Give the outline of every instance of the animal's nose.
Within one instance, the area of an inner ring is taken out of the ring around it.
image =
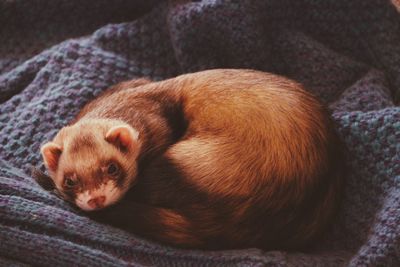
[[[91,199],[87,202],[90,207],[94,209],[95,208],[99,208],[103,207],[105,200],[105,196],[99,196],[101,197],[96,197]]]

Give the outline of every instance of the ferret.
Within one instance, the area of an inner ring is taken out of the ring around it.
[[[61,129],[52,141],[41,146],[41,153],[50,177],[40,179],[40,183],[49,190],[55,190],[60,196],[88,213],[94,219],[124,229],[151,240],[181,248],[202,249],[236,249],[254,247],[265,249],[300,249],[308,246],[322,234],[331,221],[340,202],[343,180],[343,149],[327,109],[298,83],[277,75],[251,70],[216,69],[187,74],[162,81],[154,82],[144,78],[117,84],[86,105],[69,125]]]

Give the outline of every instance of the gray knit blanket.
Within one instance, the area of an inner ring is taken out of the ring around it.
[[[190,1],[78,0],[1,0],[0,8],[0,265],[81,266],[363,266],[400,266],[400,109],[398,103],[400,92],[400,15],[389,0],[253,0],[249,1],[217,0]],[[31,166],[42,166],[39,146],[54,136],[86,103],[108,87],[120,81],[146,76],[159,80],[185,73],[212,68],[251,68],[280,74],[301,82],[331,108],[339,132],[347,147],[348,170],[342,207],[324,236],[306,251],[263,251],[257,248],[229,251],[192,251],[163,246],[115,228],[95,222],[36,184],[30,174]]]

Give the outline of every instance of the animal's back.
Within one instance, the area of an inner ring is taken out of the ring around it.
[[[191,75],[183,88],[183,110],[188,122],[187,132],[180,142],[168,151],[168,155],[176,157],[181,153],[179,164],[185,164],[184,169],[189,177],[194,176],[193,181],[201,187],[203,182],[207,184],[205,189],[233,195],[251,194],[255,188],[270,182],[269,179],[297,179],[300,184],[305,183],[309,176],[314,176],[322,162],[326,161],[327,145],[326,141],[332,131],[327,113],[316,99],[302,89],[299,84],[276,75],[255,71],[228,70],[220,72],[206,71]],[[302,173],[304,177],[298,177],[297,173]]]
[[[198,232],[208,247],[218,244],[225,248],[230,243],[242,246],[257,243],[267,247],[271,242],[278,246],[283,244],[294,247],[317,236],[327,223],[337,204],[339,195],[335,195],[340,186],[341,174],[335,173],[335,167],[342,167],[336,163],[340,150],[328,113],[314,97],[302,89],[300,85],[282,77],[255,71],[224,70],[226,71],[208,71],[181,76],[177,82],[181,97],[183,112],[188,123],[186,132],[180,140],[168,148],[164,155],[149,166],[150,171],[144,176],[150,186],[144,188],[151,204],[172,207],[191,217]],[[213,221],[213,225],[204,223],[205,217]],[[168,88],[168,82],[162,86]],[[253,240],[246,236],[252,236]]]

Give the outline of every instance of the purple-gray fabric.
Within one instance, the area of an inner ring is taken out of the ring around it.
[[[10,1],[2,0],[0,6],[0,264],[6,266],[31,264],[45,266],[326,266],[400,266],[400,109],[397,105],[400,93],[400,16],[389,1],[375,0],[307,0],[197,1],[193,2],[175,1],[170,2],[119,0],[114,1],[96,0],[32,0]],[[349,150],[346,156],[349,168],[342,207],[324,236],[311,250],[299,252],[265,251],[255,248],[232,251],[196,251],[180,250],[146,241],[138,236],[92,221],[59,199],[40,188],[30,176],[30,166],[41,166],[39,147],[69,121],[84,104],[109,86],[123,80],[146,76],[159,80],[181,74],[211,68],[251,68],[280,74],[301,82],[330,106],[340,134]]]

